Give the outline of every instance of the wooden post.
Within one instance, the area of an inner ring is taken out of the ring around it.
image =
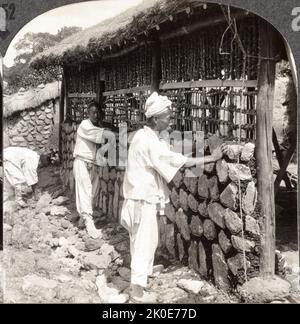
[[[152,64],[151,83],[151,92],[157,91],[158,93],[159,89],[159,85],[161,80],[161,55],[160,42],[158,41],[153,45]]]
[[[276,53],[275,30],[269,23],[262,21],[260,27],[260,41],[261,55],[264,59],[261,59],[258,80],[257,115],[256,132],[257,181],[258,187],[258,200],[261,212],[260,218],[261,232],[261,249],[260,272],[263,277],[269,276],[273,276],[275,271],[275,212],[274,191],[273,178],[272,155],[272,123],[275,75],[275,67],[276,63],[274,59]]]
[[[63,72],[63,76],[61,86],[61,90],[59,106],[59,153],[61,159],[62,157],[62,125],[64,121],[65,105],[65,77]]]

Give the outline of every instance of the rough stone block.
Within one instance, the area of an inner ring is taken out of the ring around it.
[[[208,186],[210,198],[215,201],[219,199],[219,193],[218,184],[218,180],[216,176],[214,176],[209,179],[208,180]]]
[[[108,183],[108,191],[109,193],[113,193],[114,191],[114,185],[113,181],[109,180]]]
[[[46,109],[45,107],[45,113],[49,114],[50,112],[52,115],[52,108],[47,107]]]
[[[243,147],[244,146],[235,144],[233,145],[228,145],[228,150],[227,155],[229,159],[234,161],[238,160],[238,158],[243,148]]]
[[[238,215],[233,211],[228,208],[225,210],[224,221],[226,226],[232,234],[237,234],[240,232],[241,232],[243,224],[242,221]]]
[[[226,254],[231,250],[232,246],[231,241],[224,232],[225,231],[221,230],[218,236],[219,244],[225,254]]]
[[[211,153],[223,143],[223,140],[219,137],[215,135],[211,136],[210,136],[207,141],[209,147],[210,153]]]
[[[194,212],[197,212],[198,210],[198,202],[192,194],[189,194],[188,199],[188,205],[190,209]]]
[[[98,206],[102,211],[102,203],[103,195],[102,190],[100,190],[98,202]]]
[[[102,202],[102,208],[103,214],[107,215],[107,208],[108,200],[106,195],[103,195]]]
[[[238,253],[233,257],[229,258],[227,261],[228,266],[233,275],[235,276],[239,273],[237,272],[244,269],[244,262],[243,255],[242,253]],[[250,267],[250,263],[247,259],[246,261],[246,267],[247,269]]]
[[[217,233],[215,225],[210,219],[206,219],[203,223],[203,234],[206,238],[206,239],[210,240],[214,240],[216,237]]]
[[[18,137],[13,137],[12,141],[13,139],[13,142],[18,143],[24,142],[25,141],[24,137],[20,136],[16,136]]]
[[[241,164],[232,163],[228,163],[229,171],[229,177],[232,181],[237,183],[239,180],[242,181],[251,181],[252,179],[252,177],[250,169],[248,166]]]
[[[199,271],[199,267],[197,259],[198,259],[198,245],[196,241],[192,241],[189,247],[188,252],[188,260],[189,266],[192,270],[193,269],[198,272]]]
[[[220,201],[224,206],[229,208],[233,210],[236,210],[238,206],[238,186],[234,183],[229,183],[225,189],[222,192],[220,196]]]
[[[176,224],[183,238],[187,241],[191,240],[190,239],[190,229],[188,223],[188,218],[181,208],[177,211],[175,219],[176,220]]]
[[[252,217],[247,215],[245,218],[245,230],[249,233],[256,237],[260,235],[260,228],[258,222]]]
[[[247,186],[246,191],[242,198],[242,207],[244,212],[248,215],[250,215],[254,212],[257,200],[257,191],[256,189],[255,184],[252,180],[251,182],[249,182]]]
[[[115,181],[117,178],[117,173],[115,168],[112,168],[109,173],[109,176],[110,180]]]
[[[113,205],[113,216],[116,221],[118,220],[118,213],[119,203],[118,205],[119,199],[119,186],[117,181],[115,181],[114,188]]]
[[[242,286],[238,288],[238,292],[243,298],[247,302],[264,303],[268,303],[275,300],[280,300],[286,297],[290,294],[290,290],[291,286],[289,282],[279,277],[275,276],[270,278],[252,278],[248,281]]]
[[[255,242],[245,239],[243,240],[241,237],[233,235],[231,237],[232,244],[235,249],[240,252],[244,252],[242,251],[245,250],[245,252],[250,252],[254,249],[255,245]]]
[[[173,204],[168,203],[165,208],[165,214],[167,217],[171,222],[175,222],[175,208],[171,205]]]
[[[108,208],[107,215],[111,220],[113,217],[113,195],[111,194],[109,194],[108,199]]]
[[[34,139],[32,135],[30,134],[29,134],[26,139],[27,139],[28,142],[32,142]]]
[[[175,188],[173,187],[170,198],[171,198],[171,201],[175,208],[178,209],[179,207],[179,196]]]
[[[121,183],[120,188],[120,197],[123,198],[124,198],[123,185],[123,183]]]
[[[177,242],[178,252],[179,260],[182,261],[185,255],[185,253],[183,241],[181,236],[180,233],[177,233]]]
[[[224,229],[225,227],[224,219],[225,213],[225,209],[219,203],[215,202],[208,205],[208,214],[210,219],[220,227]]]
[[[200,237],[203,233],[203,224],[199,217],[194,215],[191,220],[190,227],[192,235]]]
[[[159,236],[158,247],[158,248],[162,248],[165,247],[166,241],[166,231],[165,224],[163,218],[163,216],[160,216],[158,219]]]
[[[227,162],[223,159],[219,160],[218,160],[216,164],[216,170],[218,178],[221,183],[225,183],[227,182],[229,177],[228,176],[228,167]]]
[[[107,183],[103,180],[101,180],[100,183],[100,187],[103,193],[106,194],[108,193]]]
[[[43,140],[43,138],[39,133],[36,137],[36,141],[40,141],[39,142]]]
[[[207,260],[206,253],[205,249],[201,241],[199,241],[198,246],[199,265],[199,272],[202,277],[206,278],[208,274],[207,264]]]
[[[213,243],[212,248],[212,255],[213,273],[215,281],[216,286],[221,289],[227,291],[230,289],[230,284],[228,278],[228,267],[225,258],[221,249],[219,245]]]
[[[208,217],[208,209],[206,200],[204,201],[200,203],[199,202],[198,210],[199,214],[203,217]]]
[[[105,182],[108,182],[109,180],[109,168],[107,167],[103,167],[103,175],[102,177]]]
[[[176,188],[178,188],[182,185],[183,181],[183,176],[181,171],[179,170],[175,175],[172,181],[173,181],[174,184]]]
[[[241,154],[241,161],[248,162],[251,160],[254,155],[255,147],[256,146],[252,143],[247,143],[243,148]]]
[[[215,163],[213,162],[214,163],[209,163],[204,165],[204,171],[209,174],[211,174],[215,169]]]
[[[179,196],[179,202],[181,207],[184,211],[188,211],[188,194],[182,189],[180,189]]]
[[[46,120],[36,119],[35,122],[35,124],[39,126],[43,126],[46,122]]]
[[[184,179],[184,183],[189,192],[193,194],[193,195],[197,193],[198,183],[198,178],[194,176],[185,176]]]
[[[175,255],[175,237],[174,224],[166,224],[166,247],[168,251],[174,259]]]
[[[124,200],[123,199],[119,199],[119,203],[118,216],[118,222],[120,222],[121,218],[121,214],[123,206]]]
[[[209,198],[208,181],[207,176],[205,175],[201,175],[198,180],[198,195],[203,198]]]
[[[24,294],[30,296],[41,299],[41,301],[45,300],[47,301],[51,301],[55,298],[57,294],[57,290],[58,282],[53,280],[50,280],[46,278],[40,277],[34,274],[32,275],[28,275],[23,278],[22,291],[23,289]]]

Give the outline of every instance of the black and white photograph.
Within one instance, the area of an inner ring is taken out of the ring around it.
[[[266,5],[264,17],[260,8],[242,7],[241,1],[157,0],[39,1],[0,1],[1,83],[2,109],[0,172],[2,191],[1,204],[2,208],[0,262],[0,304],[158,304],[227,304],[300,304],[299,265],[299,250],[297,118],[299,55],[295,55],[294,45],[273,21],[267,19],[272,4]],[[288,17],[278,16],[278,22],[289,19],[291,33],[300,35],[300,7],[292,0],[286,2]]]

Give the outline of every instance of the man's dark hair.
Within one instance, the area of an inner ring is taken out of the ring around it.
[[[94,100],[90,102],[89,102],[87,107],[87,111],[88,111],[93,107],[99,108],[98,107],[98,103]]]

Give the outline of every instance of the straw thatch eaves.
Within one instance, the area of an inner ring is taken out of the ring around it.
[[[221,11],[218,5],[210,4],[195,0],[144,0],[141,4],[130,9],[113,18],[104,21],[90,28],[84,30],[67,38],[60,43],[53,47],[36,56],[31,63],[34,68],[38,69],[53,65],[74,64],[99,61],[109,54],[122,51],[125,48],[138,45],[142,42],[156,37],[164,31],[172,31],[176,22],[181,19],[186,22],[190,20],[188,14],[196,12],[200,17],[216,13],[216,7],[221,14]]]
[[[20,89],[19,92],[9,96],[5,96],[4,98],[3,117],[6,118],[14,114],[15,113],[23,111],[29,109],[36,108],[40,106],[47,101],[52,100],[59,98],[60,94],[60,89],[59,82],[55,82],[44,85],[42,85],[36,88],[28,90],[29,91],[24,91],[24,89]]]

